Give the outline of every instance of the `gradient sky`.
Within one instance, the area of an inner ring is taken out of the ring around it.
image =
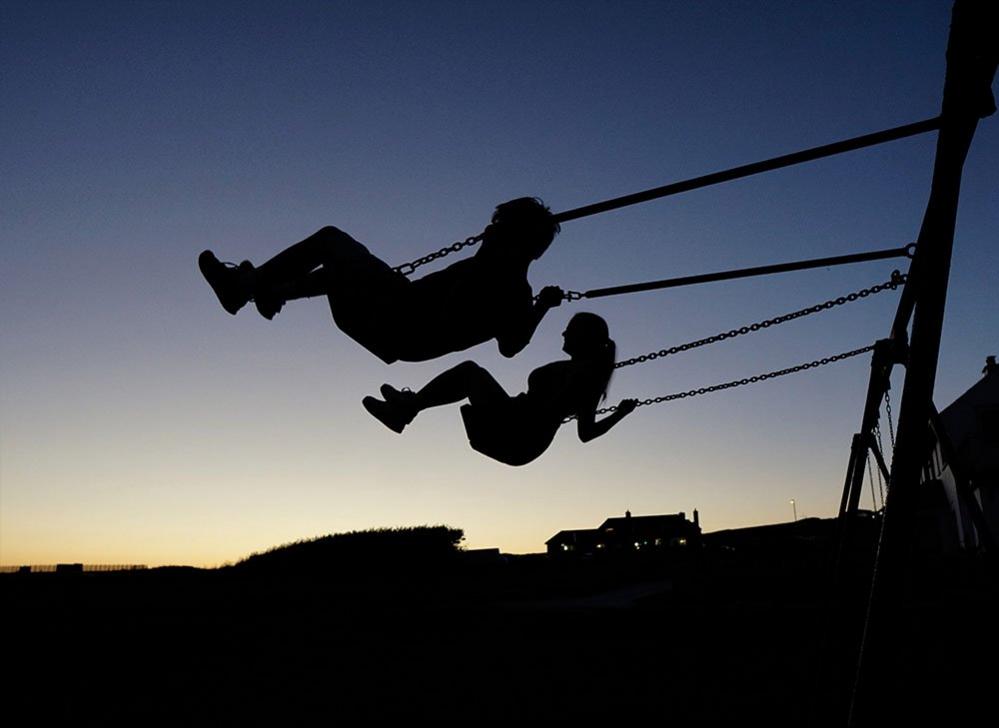
[[[468,448],[456,407],[426,412],[400,437],[367,416],[359,401],[385,381],[414,388],[445,367],[472,357],[516,393],[532,368],[560,357],[561,332],[573,311],[592,310],[607,318],[622,358],[709,335],[878,283],[898,264],[892,261],[567,304],[549,314],[526,351],[506,361],[491,343],[436,362],[386,366],[334,328],[324,299],[290,305],[270,323],[249,307],[233,319],[222,310],[197,272],[196,255],[207,246],[228,260],[262,260],[327,223],[342,227],[390,262],[402,262],[482,230],[496,202],[539,194],[555,211],[938,114],[951,3],[795,2],[57,2],[4,0],[0,7],[0,556],[2,564],[80,562],[219,564],[289,540],[370,527],[444,523],[465,529],[468,546],[537,552],[558,529],[596,527],[606,516],[699,510],[705,530],[790,520],[793,497],[800,517],[836,514],[851,436],[859,425],[870,363],[865,357],[763,384],[636,411],[606,436],[584,446],[567,427],[542,459],[520,469],[495,463]],[[530,277],[536,289],[553,282],[577,290],[661,277],[901,245],[915,239],[928,195],[935,135],[927,135],[569,223]],[[999,308],[996,304],[999,126],[994,117],[981,124],[966,165],[936,397],[942,407],[978,380],[986,355],[999,353]],[[898,294],[884,295],[740,339],[618,372],[608,398],[655,396],[776,369],[865,345],[887,334]]]

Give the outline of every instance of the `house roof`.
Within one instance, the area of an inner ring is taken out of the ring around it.
[[[607,518],[597,529],[584,529],[562,530],[546,541],[546,545],[559,541],[591,539],[595,541],[607,537],[606,531],[631,529],[631,533],[648,533],[656,530],[669,528],[673,530],[697,528],[692,521],[686,520],[685,513],[681,512],[676,514],[641,516],[630,516]]]
[[[553,542],[570,538],[588,537],[595,538],[599,535],[598,529],[572,529],[560,531],[544,543],[547,545]]]
[[[608,518],[600,525],[599,530],[631,528],[645,528],[661,526],[673,526],[690,523],[686,518],[684,512],[675,514],[644,516],[632,516]]]

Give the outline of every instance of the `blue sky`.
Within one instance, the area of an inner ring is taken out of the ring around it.
[[[800,515],[832,516],[838,504],[851,434],[859,424],[869,365],[864,358],[752,387],[639,410],[605,437],[583,446],[567,428],[542,460],[515,470],[471,452],[453,407],[426,413],[400,438],[367,417],[359,402],[383,382],[412,387],[467,357],[489,368],[511,393],[523,389],[530,369],[560,357],[560,333],[574,310],[592,310],[606,317],[622,358],[695,339],[881,282],[896,265],[892,261],[564,305],[549,315],[524,353],[507,361],[489,344],[432,363],[384,365],[334,328],[323,300],[292,304],[270,323],[248,309],[233,319],[221,310],[197,273],[196,254],[209,246],[225,259],[261,261],[327,223],[345,229],[390,262],[402,262],[482,230],[495,203],[536,194],[558,210],[938,114],[950,5],[945,2],[614,2],[231,2],[7,2],[0,5],[0,308],[0,563],[68,561],[217,564],[281,542],[334,531],[442,522],[466,529],[467,545],[536,552],[560,528],[593,527],[608,515],[699,510],[705,530],[788,520],[793,497]],[[569,223],[530,275],[536,289],[553,282],[577,290],[668,276],[901,245],[916,238],[928,193],[935,137],[928,135]],[[996,164],[999,138],[994,118],[982,122],[966,164],[936,396],[942,407],[978,380],[985,356],[999,349]],[[842,309],[618,373],[608,398],[653,396],[763,372],[869,344],[888,332],[896,296],[887,293]]]

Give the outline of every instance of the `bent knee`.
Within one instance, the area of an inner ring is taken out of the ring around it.
[[[333,226],[324,226],[311,238],[317,242],[319,253],[326,264],[341,264],[358,260],[371,254],[367,248],[347,233]]]
[[[484,374],[489,374],[482,366],[471,360],[467,360],[459,364],[454,368],[466,376],[473,377],[480,377]]]
[[[337,227],[330,225],[325,225],[317,231],[316,236],[317,236],[325,241],[348,240],[353,240],[349,235]]]
[[[483,367],[473,361],[469,360],[457,365],[455,369],[457,372],[469,386],[477,388],[488,382],[492,381],[492,375]]]

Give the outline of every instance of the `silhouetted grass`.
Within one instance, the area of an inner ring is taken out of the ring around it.
[[[255,553],[235,564],[234,570],[259,574],[308,575],[318,578],[326,577],[353,580],[364,577],[434,572],[453,564],[461,550],[460,543],[464,538],[463,530],[442,525],[399,528],[383,528],[335,534],[288,543],[260,553]]]
[[[272,549],[221,569],[161,568],[132,572],[0,575],[5,618],[4,659],[15,667],[4,686],[5,715],[29,715],[32,725],[278,725],[409,723],[416,719],[471,724],[542,722],[671,722],[684,725],[842,726],[869,594],[859,575],[850,592],[833,585],[816,523],[721,534],[702,551],[568,560],[528,554],[485,563],[463,559],[460,530],[444,526],[352,532],[305,540]],[[970,724],[988,714],[994,671],[957,669],[979,663],[999,648],[994,622],[999,594],[978,560],[962,559],[919,570],[919,592],[874,631],[886,646],[884,667],[872,674],[891,724]],[[627,603],[592,598],[647,583],[660,583],[663,590]]]

